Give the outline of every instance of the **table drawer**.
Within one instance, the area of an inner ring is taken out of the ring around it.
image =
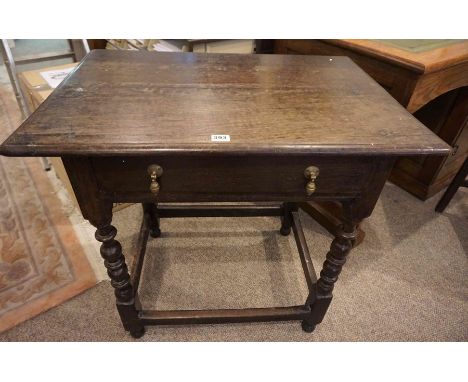
[[[101,193],[106,197],[117,201],[136,201],[154,200],[167,202],[172,201],[279,201],[284,200],[295,201],[334,196],[347,197],[360,195],[366,188],[374,169],[373,161],[367,157],[336,158],[332,157],[276,157],[245,157],[241,156],[223,157],[212,156],[208,157],[190,156],[175,157],[161,156],[148,158],[133,157],[93,158],[93,165]],[[304,171],[309,165],[319,168],[319,174],[315,181],[315,191],[309,196],[305,188],[310,180],[305,177]],[[154,164],[159,165],[164,171],[157,179],[159,190],[156,195],[150,191],[151,179],[147,168]]]

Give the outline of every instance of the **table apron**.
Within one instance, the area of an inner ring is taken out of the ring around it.
[[[318,199],[351,199],[362,196],[366,191],[376,166],[376,161],[366,157],[276,156],[248,157],[236,156],[219,158],[211,157],[174,157],[156,156],[152,157],[100,157],[92,158],[92,163],[101,198],[118,202],[194,202],[303,201]],[[306,192],[306,184],[311,181],[305,177],[304,172],[310,165],[319,168],[319,174],[315,181],[315,190],[311,195]],[[159,190],[156,194],[150,191],[151,178],[148,172],[149,165],[159,165],[163,170],[162,175],[157,177]]]

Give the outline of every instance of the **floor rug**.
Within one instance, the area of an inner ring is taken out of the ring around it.
[[[73,297],[96,284],[96,277],[77,238],[71,223],[63,212],[61,204],[38,158],[12,158],[0,157],[0,333]],[[20,124],[20,114],[10,86],[0,85],[0,143]]]

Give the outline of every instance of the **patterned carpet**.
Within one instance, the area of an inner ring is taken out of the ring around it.
[[[68,219],[61,209],[61,204],[38,158],[12,158],[0,157],[0,333],[20,323],[65,301],[96,284],[96,277]],[[11,89],[3,84],[0,87],[0,141],[4,140],[20,123],[20,114]]]

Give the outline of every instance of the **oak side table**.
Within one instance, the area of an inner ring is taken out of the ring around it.
[[[356,225],[371,214],[396,158],[405,155],[448,155],[450,148],[409,113],[371,78],[346,57],[169,53],[96,50],[89,53],[79,66],[0,147],[0,154],[11,156],[54,156],[62,158],[84,217],[97,228],[96,239],[101,242],[101,253],[115,292],[117,306],[124,327],[134,337],[143,336],[145,325],[285,320],[302,320],[302,329],[309,333],[321,322],[332,299],[332,291],[356,236]],[[138,289],[148,236],[159,237],[159,219],[189,216],[279,216],[281,221],[280,234],[287,235],[293,230],[309,291],[308,299],[300,306],[236,309],[163,311],[145,310],[138,301]],[[319,276],[315,273],[298,216],[297,203],[313,200],[330,200],[342,203],[345,220],[332,243]],[[112,206],[114,202],[142,203],[144,212],[135,259],[129,273],[112,222]],[[263,202],[252,206],[239,202]]]

